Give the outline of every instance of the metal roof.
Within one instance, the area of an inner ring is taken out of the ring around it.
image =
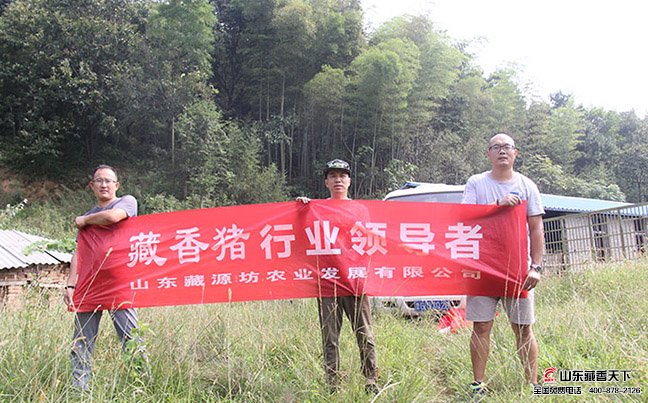
[[[545,210],[569,212],[577,213],[598,211],[613,208],[632,206],[632,204],[628,203],[606,200],[586,198],[545,194],[541,194],[542,200]]]
[[[62,263],[70,263],[72,255],[69,253],[49,251],[43,252],[35,251],[27,255],[24,254],[25,248],[35,242],[49,239],[13,230],[0,230],[0,269],[24,268],[33,265],[56,265]]]
[[[607,200],[577,197],[546,194],[542,193],[541,198],[545,211],[576,213],[582,213],[622,207],[632,206],[634,204]],[[436,184],[421,182],[407,182],[397,190],[390,192],[384,199],[394,199],[406,196],[417,195],[431,193],[448,193],[456,194],[456,200],[447,200],[453,202],[460,203],[462,194],[464,189],[464,185],[458,185]]]

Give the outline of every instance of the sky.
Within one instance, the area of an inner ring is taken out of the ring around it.
[[[548,101],[549,94],[559,91],[573,95],[577,104],[622,112],[632,110],[641,118],[648,116],[648,2],[642,0],[405,0],[361,0],[369,30],[395,16],[406,14],[427,15],[436,25],[439,30],[445,31],[453,40],[469,40],[472,44],[469,49],[476,57],[477,64],[488,74],[498,67],[517,66],[522,83],[531,85],[531,95]]]

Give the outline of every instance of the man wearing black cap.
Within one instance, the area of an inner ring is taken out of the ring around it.
[[[327,379],[333,390],[337,389],[339,378],[338,371],[340,366],[339,347],[338,343],[344,312],[351,323],[359,348],[363,375],[367,378],[365,388],[369,393],[378,393],[378,388],[376,384],[377,372],[374,336],[371,329],[371,311],[368,298],[364,295],[356,296],[328,297],[318,298],[318,306]],[[348,163],[338,158],[327,163],[324,170],[325,184],[330,193],[330,199],[343,200],[351,200],[348,196],[348,190],[351,183],[351,171]],[[296,199],[307,204],[311,200],[303,196]]]

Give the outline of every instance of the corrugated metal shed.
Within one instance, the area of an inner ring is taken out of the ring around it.
[[[70,263],[72,254],[66,253],[49,251],[43,252],[34,251],[28,255],[24,254],[25,248],[35,242],[48,239],[14,230],[0,230],[0,270],[18,268],[25,268],[31,265],[55,265],[63,263]]]
[[[632,204],[628,203],[597,199],[564,196],[548,194],[541,194],[542,201],[546,211],[556,211],[578,213],[590,212],[620,207],[631,206]]]

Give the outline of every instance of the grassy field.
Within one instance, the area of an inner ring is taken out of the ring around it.
[[[144,332],[152,367],[152,377],[146,380],[130,375],[110,321],[104,318],[95,353],[95,376],[92,391],[84,395],[70,388],[69,350],[72,327],[72,314],[65,311],[62,304],[47,308],[42,307],[36,295],[23,311],[0,311],[0,401],[85,401],[192,402],[203,401],[270,402],[370,401],[374,398],[364,393],[357,348],[346,319],[341,340],[343,378],[341,390],[331,395],[324,382],[316,304],[314,300],[274,301],[140,309],[140,319],[150,328]],[[514,351],[514,339],[504,314],[497,318],[493,334],[492,352],[487,371],[487,380],[491,393],[485,401],[514,402],[535,399],[542,401],[648,401],[648,292],[648,261],[601,266],[581,274],[544,279],[537,292],[537,324],[535,328],[540,347],[540,374],[546,368],[593,370],[631,370],[631,380],[618,383],[570,383],[582,387],[584,395],[534,397],[530,386],[524,383],[521,366]],[[466,386],[472,381],[468,346],[470,331],[465,329],[457,334],[439,334],[434,319],[410,320],[375,311],[374,327],[377,343],[381,392],[374,401],[397,402],[458,402],[471,400]],[[642,387],[642,395],[591,395],[588,390],[594,386]]]

